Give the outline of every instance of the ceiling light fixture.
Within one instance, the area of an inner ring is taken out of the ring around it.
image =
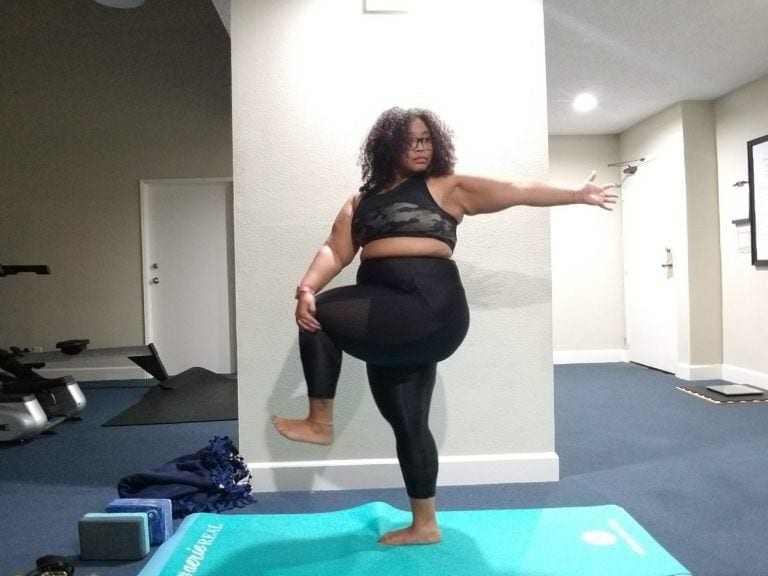
[[[408,13],[410,10],[410,0],[364,0],[363,13]]]
[[[597,105],[597,101],[594,95],[590,93],[580,93],[574,100],[573,103],[573,107],[576,111],[581,112],[588,112],[594,109]]]
[[[142,5],[145,0],[94,0],[99,4],[109,7],[113,8],[126,9],[136,8]]]
[[[617,162],[609,164],[608,163],[608,167],[613,167],[624,166],[622,173],[629,175],[633,175],[637,172],[638,166],[646,162],[646,157],[642,157],[637,159]]]

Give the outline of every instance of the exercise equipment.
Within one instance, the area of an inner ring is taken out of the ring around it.
[[[46,352],[32,352],[12,347],[10,352],[0,349],[0,441],[27,440],[49,431],[55,426],[67,420],[77,420],[86,405],[86,400],[78,384],[72,376],[48,378],[42,376],[35,371],[50,362],[61,362],[78,358],[96,358],[122,356],[129,359],[163,384],[169,377],[153,343],[142,346],[88,349],[89,339],[60,341],[56,346],[58,350]]]
[[[149,526],[148,514],[144,512],[133,512],[119,513],[88,513],[79,520],[78,527],[81,553],[80,557],[84,560],[139,560],[148,555],[150,549]]]
[[[55,426],[67,420],[79,419],[78,415],[85,408],[86,400],[74,378],[67,376],[56,378],[46,378],[38,374],[33,370],[43,365],[25,365],[18,361],[19,349],[13,349],[9,352],[0,348],[0,441],[24,441],[50,431]],[[50,268],[45,265],[0,265],[0,278],[21,273],[50,274]]]
[[[65,340],[56,344],[57,351],[35,352],[14,347],[9,352],[0,348],[0,441],[27,440],[49,431],[55,426],[67,420],[78,420],[86,404],[86,400],[78,384],[72,376],[47,378],[35,372],[50,362],[60,362],[76,358],[85,358],[125,356],[162,383],[168,379],[168,375],[153,344],[141,346],[92,349],[88,350],[89,339]],[[47,265],[0,265],[0,277],[25,273],[49,275],[51,271]]]
[[[186,573],[196,576],[251,576],[257,566],[260,573],[299,576],[310,574],[396,574],[400,576],[443,576],[447,574],[482,576],[517,575],[580,576],[690,576],[690,572],[621,507],[613,505],[577,507],[438,511],[437,519],[442,531],[443,543],[435,546],[380,546],[376,541],[382,533],[407,526],[412,520],[410,513],[381,502],[375,502],[344,510],[298,514],[193,514],[184,519],[172,537],[158,548],[138,576],[173,576]]]
[[[73,576],[75,573],[75,569],[68,559],[62,556],[48,555],[37,559],[36,564],[36,568],[26,574],[26,576]]]
[[[35,352],[24,350],[16,350],[16,359],[21,364],[39,368],[48,363],[65,362],[76,358],[80,359],[85,358],[125,357],[154,377],[157,381],[163,382],[168,379],[168,374],[153,343],[147,345],[90,349],[86,348],[90,342],[87,338],[60,342],[56,344],[57,351]]]
[[[15,358],[15,354],[0,349],[0,441],[27,440],[50,431],[55,426],[67,420],[80,420],[79,413],[85,409],[86,400],[77,382],[70,376],[55,378],[45,378],[36,373],[32,368],[19,363]]]
[[[161,544],[171,537],[173,532],[172,501],[168,499],[158,498],[147,499],[141,498],[115,498],[107,505],[104,511],[108,513],[115,513],[142,512],[147,513],[150,545],[157,545]]]
[[[66,419],[76,419],[78,414],[84,410],[86,401],[77,383],[72,376],[66,376],[55,378],[46,378],[35,372],[34,368],[41,368],[45,364],[36,364],[28,365],[20,362],[18,358],[21,352],[18,348],[12,348],[10,353],[0,348],[0,382],[2,382],[2,391],[6,394],[15,395],[34,394],[48,418],[62,417]]]
[[[50,275],[50,268],[46,265],[4,265],[0,264],[0,277],[4,277],[10,275],[15,275],[19,273],[34,273],[40,275]]]
[[[25,395],[0,393],[0,441],[24,441],[35,437],[47,431],[64,420],[63,418],[49,420],[34,394],[23,394]]]

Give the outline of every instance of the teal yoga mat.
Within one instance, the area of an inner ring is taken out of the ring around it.
[[[158,549],[139,576],[299,576],[396,574],[400,576],[464,576],[678,576],[691,574],[658,543],[622,508],[612,505],[589,507],[499,510],[447,511],[438,513],[444,540],[438,545],[389,547],[377,544],[377,539],[383,532],[405,526],[411,515],[380,501],[336,512],[304,514],[237,515],[194,514],[184,520],[174,536]]]

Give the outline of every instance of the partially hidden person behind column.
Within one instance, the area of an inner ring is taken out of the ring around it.
[[[331,232],[318,251],[297,288],[295,317],[299,330],[300,355],[308,390],[309,410],[305,419],[272,418],[277,431],[290,440],[326,445],[333,441],[333,404],[344,351],[365,362],[372,395],[379,410],[394,431],[397,456],[411,504],[412,525],[383,535],[378,542],[389,545],[438,543],[442,538],[434,509],[439,456],[428,423],[437,363],[449,357],[462,342],[468,330],[469,316],[465,293],[452,255],[457,241],[457,227],[465,216],[496,212],[520,205],[544,207],[571,204],[588,204],[611,210],[618,196],[608,190],[616,185],[596,186],[594,173],[579,187],[570,189],[539,182],[514,182],[454,174],[455,158],[451,132],[431,110],[393,108],[380,114],[361,148],[362,187],[345,202],[332,225]],[[352,261],[359,250],[361,260],[354,285],[320,291]]]

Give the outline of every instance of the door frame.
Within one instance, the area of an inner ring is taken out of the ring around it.
[[[151,277],[149,251],[150,236],[149,232],[148,205],[147,200],[150,186],[159,185],[229,184],[233,185],[233,177],[211,177],[207,178],[165,178],[139,179],[140,205],[141,237],[141,258],[142,272],[141,276],[143,300],[144,344],[153,343],[152,322],[152,314],[150,282]],[[230,332],[232,336],[230,340],[230,353],[232,360],[232,367],[236,372],[236,334],[234,322],[234,311],[232,310],[230,316]],[[234,282],[234,270],[229,270],[230,279]],[[234,267],[234,261],[230,264]]]

